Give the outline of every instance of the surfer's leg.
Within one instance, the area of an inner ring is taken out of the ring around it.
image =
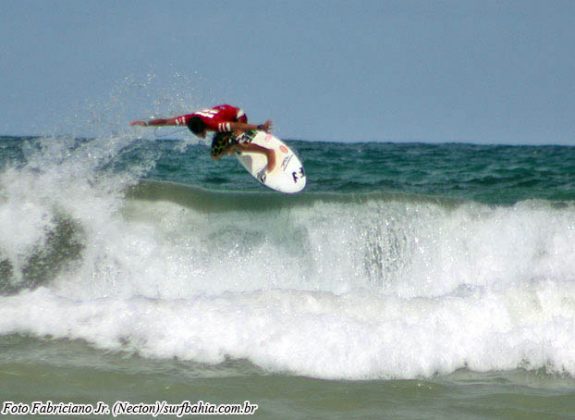
[[[252,143],[238,143],[236,146],[239,150],[244,151],[260,153],[265,154],[267,158],[267,168],[268,172],[272,172],[275,169],[276,163],[275,151],[273,149],[269,149]]]

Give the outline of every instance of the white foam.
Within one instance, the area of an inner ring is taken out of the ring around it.
[[[575,356],[572,351],[575,340],[575,290],[574,286],[542,281],[526,289],[511,288],[502,293],[482,293],[461,297],[402,299],[391,296],[352,292],[340,295],[322,292],[280,290],[243,293],[227,293],[183,299],[109,298],[81,301],[61,297],[46,289],[0,299],[0,330],[3,334],[24,332],[36,335],[85,340],[102,349],[136,351],[144,357],[176,358],[211,363],[223,362],[226,357],[247,359],[264,368],[323,378],[365,379],[370,378],[411,378],[449,372],[465,367],[478,371],[520,368],[543,368],[575,375]]]

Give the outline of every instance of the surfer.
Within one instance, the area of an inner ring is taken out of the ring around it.
[[[186,125],[190,131],[200,138],[205,138],[208,131],[215,132],[211,146],[211,155],[213,159],[218,159],[223,155],[242,151],[263,153],[267,158],[267,169],[270,173],[275,167],[275,152],[270,149],[251,143],[241,135],[245,132],[251,130],[261,130],[269,133],[273,123],[269,120],[257,125],[248,123],[247,116],[242,109],[227,104],[223,104],[189,114],[166,118],[151,119],[146,121],[141,120],[131,121],[130,126],[175,126]]]

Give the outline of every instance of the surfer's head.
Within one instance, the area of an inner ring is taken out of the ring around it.
[[[207,129],[206,125],[200,117],[195,116],[191,118],[187,121],[187,126],[191,132],[195,134],[197,136],[203,138],[205,138]]]
[[[234,144],[234,139],[232,133],[228,132],[219,132],[214,134],[212,141],[211,148],[211,155],[213,158],[217,158],[223,154],[229,147],[230,145]]]

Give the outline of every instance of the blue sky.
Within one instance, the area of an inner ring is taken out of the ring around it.
[[[349,141],[466,141],[480,143],[532,144],[575,144],[575,0],[515,1],[410,1],[269,0],[219,1],[3,0],[0,6],[0,134],[106,133],[126,129],[130,119],[186,113],[223,102],[241,106],[255,123],[272,118],[277,136],[289,139]]]

